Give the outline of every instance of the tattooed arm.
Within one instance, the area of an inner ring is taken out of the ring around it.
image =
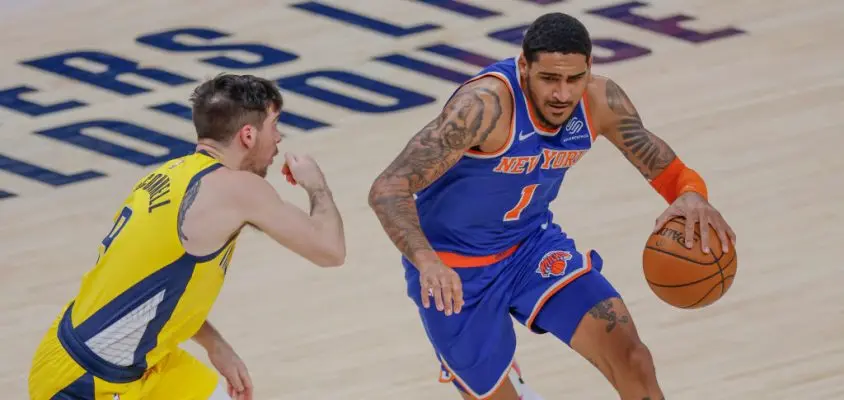
[[[709,202],[706,184],[697,172],[684,164],[669,145],[645,128],[636,109],[627,95],[616,83],[607,78],[595,77],[590,93],[590,98],[594,100],[596,123],[603,135],[618,148],[648,181],[651,185],[670,205],[657,219],[654,228],[655,232],[671,219],[681,215],[685,220],[685,235],[687,247],[691,248],[695,224],[710,224],[717,232],[724,252],[728,252],[728,243],[735,245],[735,233],[720,213]],[[702,251],[709,252],[709,229],[700,229]]]
[[[488,77],[468,84],[459,89],[438,116],[412,137],[404,149],[375,180],[369,194],[369,202],[387,234],[402,253],[417,266],[436,259],[434,252],[421,229],[413,194],[427,187],[455,164],[467,149],[476,146],[494,146],[508,126],[499,126],[502,115],[512,113],[509,90],[498,78]]]
[[[624,156],[637,168],[644,178],[651,181],[666,169],[676,157],[673,149],[660,138],[652,133],[645,127],[639,114],[632,102],[620,86],[610,79],[596,76],[594,84],[594,90],[590,90],[592,98],[597,101],[595,109],[598,125],[602,134],[621,151]]]

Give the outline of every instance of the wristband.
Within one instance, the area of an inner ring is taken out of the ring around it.
[[[705,183],[701,176],[694,170],[689,168],[677,157],[661,172],[661,173],[650,182],[651,186],[670,204],[674,202],[681,194],[688,192],[694,192],[700,194],[703,198],[708,200],[708,191]]]

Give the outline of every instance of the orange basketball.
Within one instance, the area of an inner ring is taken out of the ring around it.
[[[714,229],[710,226],[709,241],[710,254],[705,254],[702,249],[699,225],[695,226],[693,245],[691,249],[685,247],[685,218],[675,217],[662,226],[659,231],[650,235],[643,253],[643,269],[646,280],[654,294],[666,303],[679,308],[690,309],[704,307],[713,303],[722,297],[732,285],[737,269],[737,253],[730,242],[728,253],[723,253],[720,239]]]

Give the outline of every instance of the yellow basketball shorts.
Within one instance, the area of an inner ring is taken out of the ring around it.
[[[29,378],[29,394],[31,400],[71,399],[78,400],[134,400],[139,399],[160,400],[208,400],[218,386],[219,378],[214,371],[182,349],[177,350],[165,357],[162,361],[146,371],[142,378],[128,383],[111,383],[94,376],[76,363],[63,347],[57,335],[59,318],[48,330],[34,355]]]

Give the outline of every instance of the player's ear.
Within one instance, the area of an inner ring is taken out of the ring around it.
[[[527,72],[527,61],[525,56],[524,53],[520,53],[520,55],[517,59],[517,66],[519,73],[521,76],[525,76]]]
[[[237,139],[245,148],[249,149],[253,147],[257,139],[257,135],[258,131],[253,125],[249,124],[244,124],[239,130],[236,135]]]

